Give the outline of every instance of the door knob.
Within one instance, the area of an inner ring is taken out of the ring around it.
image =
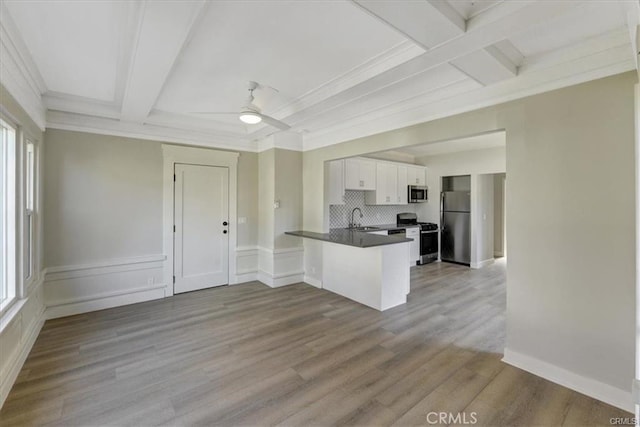
[[[227,230],[223,230],[223,234],[227,234],[228,231]]]
[[[223,223],[223,226],[227,226],[228,224],[227,220],[226,222],[225,220]]]

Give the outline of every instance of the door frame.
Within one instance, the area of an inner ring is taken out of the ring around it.
[[[174,172],[176,163],[220,167],[225,167],[229,169],[229,238],[228,257],[229,285],[237,283],[236,270],[237,220],[237,166],[240,153],[201,148],[179,146],[175,145],[162,144],[163,162],[163,228],[162,232],[163,238],[163,250],[165,257],[163,268],[163,275],[165,283],[165,297],[174,296],[173,282],[174,270],[174,235],[173,231],[174,219]]]

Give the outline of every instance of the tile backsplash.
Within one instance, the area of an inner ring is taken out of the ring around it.
[[[418,213],[419,204],[378,206],[380,205],[365,205],[365,191],[353,191],[347,190],[345,193],[345,205],[330,205],[330,228],[344,228],[348,226],[352,210],[357,207],[361,209],[363,214],[363,218],[359,218],[358,212],[354,216],[354,220],[363,225],[369,225],[392,224],[396,223],[396,214],[404,212],[411,212]]]

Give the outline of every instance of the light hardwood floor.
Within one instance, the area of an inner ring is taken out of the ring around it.
[[[47,321],[0,414],[1,425],[212,425],[237,426],[270,425],[426,425],[429,412],[465,413],[468,422],[473,412],[481,426],[572,426],[609,425],[609,418],[631,415],[500,362],[505,336],[505,270],[503,261],[479,271],[442,262],[413,268],[408,304],[382,313],[302,283],[273,290],[257,282],[190,293],[171,298]]]

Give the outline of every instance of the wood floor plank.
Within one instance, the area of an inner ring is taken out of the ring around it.
[[[273,289],[257,282],[205,290],[149,302],[47,321],[0,413],[0,426],[54,425],[59,426],[132,425],[205,426],[259,426],[268,425],[315,426],[348,425],[357,426],[426,425],[429,412],[476,414],[478,426],[605,426],[611,417],[632,417],[627,413],[500,362],[505,338],[505,261],[477,270],[443,262],[411,268],[411,291],[406,304],[382,313],[326,291],[302,284]]]

